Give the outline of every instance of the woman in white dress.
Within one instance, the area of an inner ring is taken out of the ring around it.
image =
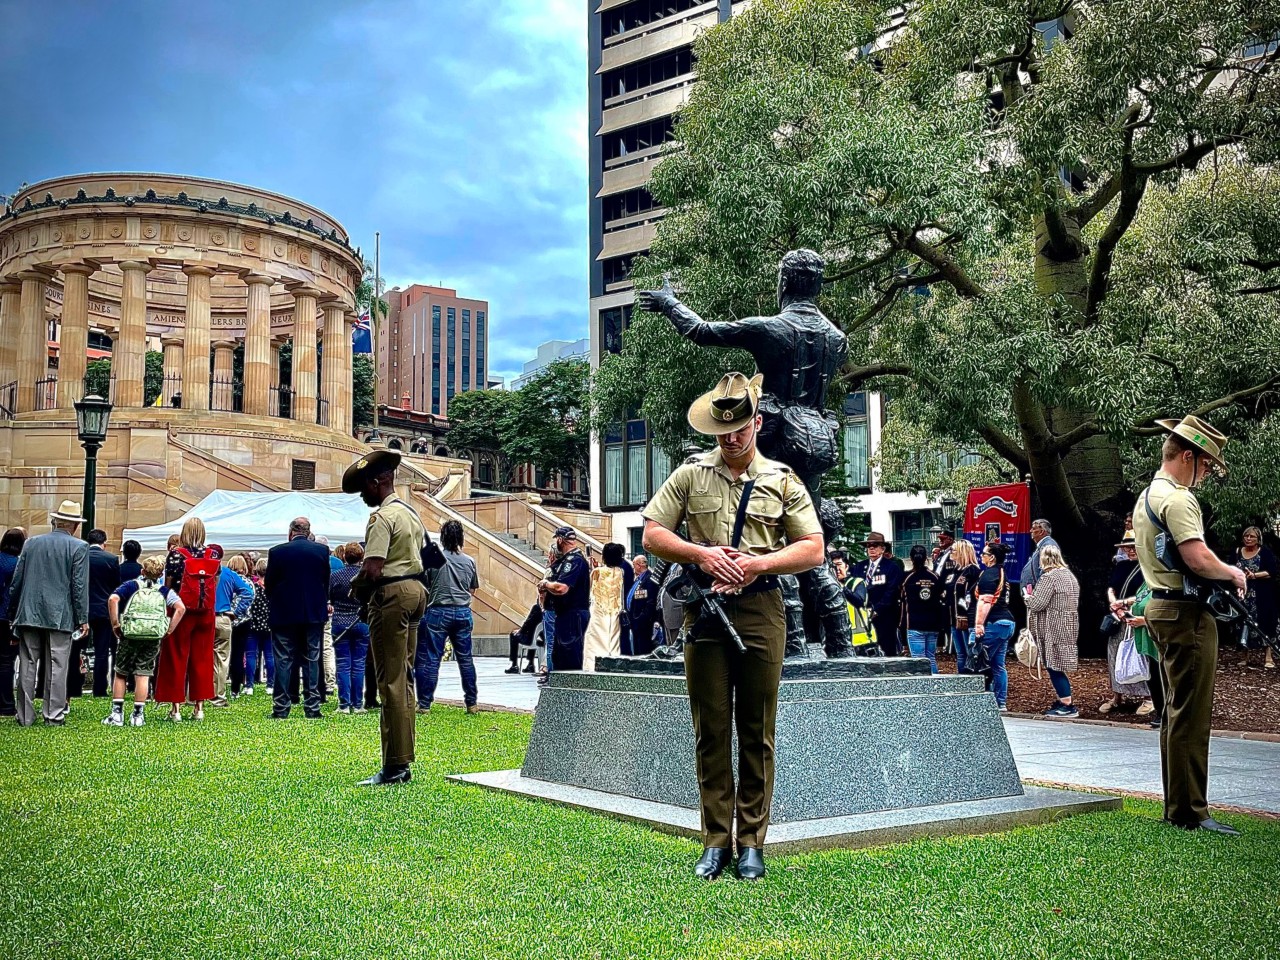
[[[583,657],[583,671],[594,671],[597,657],[619,657],[621,650],[621,622],[626,586],[624,571],[626,565],[624,549],[621,544],[609,543],[602,550],[602,563],[592,571],[590,585],[590,617],[584,638]]]

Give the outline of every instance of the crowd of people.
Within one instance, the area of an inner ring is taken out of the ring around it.
[[[95,528],[79,539],[79,505],[67,500],[50,517],[52,532],[29,538],[21,528],[9,529],[0,540],[0,716],[15,716],[23,726],[34,723],[33,701],[40,700],[45,724],[63,725],[71,697],[82,695],[91,683],[93,696],[112,698],[106,726],[144,726],[148,702],[163,706],[166,721],[204,720],[206,708],[220,708],[264,685],[272,717],[285,720],[300,703],[307,718],[319,717],[322,703],[336,697],[338,714],[358,714],[378,706],[366,609],[351,588],[365,560],[365,545],[355,541],[331,548],[303,516],[290,522],[285,540],[261,557],[255,550],[229,554],[218,544],[207,543],[203,521],[190,517],[161,554],[144,557],[136,539],[123,542],[120,557],[108,550],[106,533]],[[450,642],[463,677],[469,711],[476,712],[477,692],[471,653],[471,598],[479,583],[474,561],[462,553],[462,524],[452,520],[440,531],[446,564],[429,575],[427,614],[418,622],[412,686],[421,711],[430,709],[446,644]],[[131,691],[133,700],[127,718],[124,707]]]
[[[538,586],[538,596],[521,625],[510,633],[509,674],[538,672],[540,685],[556,670],[594,670],[600,657],[644,656],[665,643],[665,630],[658,613],[659,583],[644,553],[628,560],[623,545],[611,542],[603,545],[599,557],[587,557],[575,529],[564,525],[554,532],[554,544],[547,554],[547,565]],[[540,671],[536,665],[540,655],[543,663]]]
[[[1030,528],[1034,548],[1016,583],[1004,574],[1009,547],[994,540],[977,553],[971,543],[943,530],[935,546],[912,545],[905,565],[883,534],[872,532],[862,544],[867,557],[851,565],[845,551],[833,550],[829,558],[844,589],[857,650],[876,648],[885,656],[909,655],[929,660],[931,672],[938,673],[937,651],[948,646],[955,656],[957,672],[983,673],[1001,711],[1007,709],[1008,660],[1018,628],[1013,606],[1015,589],[1025,609],[1026,632],[1055,697],[1043,714],[1061,719],[1080,716],[1069,677],[1079,669],[1081,586],[1053,536],[1050,522],[1038,518]],[[1097,705],[1098,713],[1133,712],[1159,730],[1165,706],[1158,657],[1142,616],[1151,593],[1144,582],[1130,516],[1113,558],[1106,599],[1111,615],[1100,626],[1105,637],[1111,696]],[[1261,631],[1273,636],[1277,625],[1276,579],[1280,569],[1259,528],[1247,527],[1231,561],[1246,577],[1245,604]],[[1233,623],[1225,638],[1245,649],[1265,649],[1264,668],[1275,669],[1274,654],[1261,635],[1242,618]],[[1145,666],[1135,670],[1133,647]]]

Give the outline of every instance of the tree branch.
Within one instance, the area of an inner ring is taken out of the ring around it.
[[[934,267],[944,280],[950,284],[963,297],[974,299],[985,296],[986,292],[956,261],[933,245],[912,234],[903,239],[901,245],[920,259]]]
[[[1090,277],[1085,313],[1085,324],[1092,324],[1097,321],[1102,304],[1108,294],[1110,285],[1110,274],[1116,248],[1136,217],[1147,182],[1147,176],[1137,172],[1131,161],[1133,140],[1133,134],[1130,130],[1126,135],[1126,146],[1120,174],[1120,203],[1118,209],[1098,242]]]
[[[1181,415],[1203,417],[1213,412],[1261,395],[1271,390],[1280,383],[1280,372],[1260,383],[1234,392],[1204,404],[1197,408]],[[1137,436],[1152,436],[1165,432],[1162,428],[1153,424],[1161,415],[1156,415],[1143,419],[1129,431]],[[1176,419],[1177,415],[1170,415]]]
[[[1049,445],[1050,450],[1060,455],[1064,454],[1077,444],[1084,440],[1102,433],[1101,429],[1095,420],[1089,420],[1062,434],[1053,436]]]

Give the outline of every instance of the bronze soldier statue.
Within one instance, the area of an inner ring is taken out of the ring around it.
[[[780,262],[778,287],[779,315],[706,323],[677,298],[668,280],[660,290],[638,292],[635,304],[642,310],[664,314],[683,336],[700,345],[744,349],[752,354],[767,391],[759,404],[764,423],[757,441],[764,456],[787,464],[803,481],[821,518],[828,539],[833,533],[833,510],[823,508],[819,484],[824,473],[839,462],[839,420],[825,406],[827,386],[848,355],[847,336],[818,309],[815,301],[822,288],[824,260],[812,250],[788,252]],[[821,625],[825,652],[831,658],[853,657],[850,621],[841,589],[828,564],[823,564],[795,578],[782,578],[788,617],[786,656],[803,656],[805,635],[800,596],[804,595],[811,622]]]

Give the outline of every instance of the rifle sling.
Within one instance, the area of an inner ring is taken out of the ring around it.
[[[739,548],[744,527],[751,494],[756,482],[754,478],[748,480],[744,485],[737,509],[731,539],[729,546],[735,550]]]

